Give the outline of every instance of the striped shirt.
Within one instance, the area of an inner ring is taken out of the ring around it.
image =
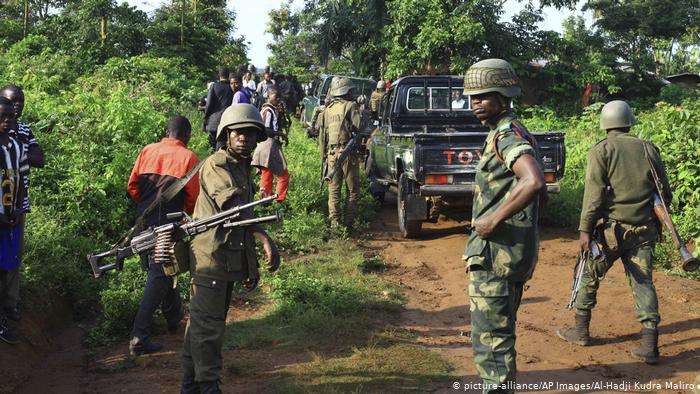
[[[38,141],[36,140],[30,127],[25,123],[17,119],[18,131],[10,130],[9,135],[14,138],[20,143],[24,146],[25,151],[25,155],[27,154],[30,146],[34,145],[38,145]],[[29,177],[25,176],[23,181],[24,185],[24,200],[22,204],[23,211],[28,212],[30,208],[29,196],[28,195],[29,181]]]
[[[9,140],[7,144],[0,145],[0,190],[2,194],[2,200],[0,204],[0,214],[10,214],[23,207],[23,202],[17,200],[20,193],[21,184],[18,188],[19,182],[28,175],[29,167],[26,155],[26,147],[20,143],[13,137],[9,137]]]

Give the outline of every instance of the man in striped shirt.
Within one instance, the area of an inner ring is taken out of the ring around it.
[[[17,142],[23,145],[29,166],[40,168],[44,166],[45,162],[43,150],[35,138],[30,127],[20,120],[23,113],[25,101],[25,97],[22,89],[15,85],[6,85],[0,89],[0,96],[9,99],[14,107],[16,124],[9,133]],[[7,317],[16,321],[20,320],[19,299],[19,285],[20,279],[19,275],[12,276],[12,281],[9,286],[8,295],[5,305],[1,305]],[[28,195],[29,179],[28,174],[24,178],[22,185],[24,189],[24,197],[21,203],[21,212],[18,212],[19,240],[19,254],[20,264],[24,253],[25,247],[24,231],[25,229],[25,219],[26,213],[30,211],[30,204]]]
[[[0,305],[6,305],[12,286],[18,274],[20,256],[20,236],[21,230],[18,217],[21,212],[24,193],[23,180],[29,169],[26,158],[25,147],[9,134],[16,125],[15,118],[15,110],[11,101],[0,96],[0,236]],[[9,329],[6,322],[6,313],[0,311],[0,340],[10,344],[16,343],[16,339]]]

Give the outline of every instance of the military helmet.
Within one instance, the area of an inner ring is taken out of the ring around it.
[[[252,127],[257,129],[257,141],[259,142],[263,141],[267,138],[263,124],[263,121],[260,113],[256,107],[250,104],[233,104],[227,108],[223,113],[217,130],[217,140],[226,138],[225,131],[229,129],[239,129]]]
[[[634,125],[636,121],[631,108],[625,101],[619,100],[614,100],[604,105],[601,111],[600,118],[600,129],[605,130],[630,127]]]
[[[350,78],[340,77],[342,78],[334,78],[331,84],[329,93],[335,97],[341,97],[346,95],[350,90],[354,89],[354,84]]]
[[[386,83],[383,81],[381,80],[377,82],[376,89],[386,90]]]
[[[472,65],[466,72],[464,79],[464,95],[477,95],[492,92],[496,92],[510,98],[520,95],[521,91],[520,82],[511,64],[501,59],[493,58],[480,61]]]

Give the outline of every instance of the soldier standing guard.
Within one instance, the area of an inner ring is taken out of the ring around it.
[[[606,138],[599,142],[589,151],[583,202],[579,228],[581,252],[589,250],[594,227],[600,235],[606,258],[590,261],[584,272],[574,305],[576,309],[575,327],[557,330],[558,337],[584,347],[590,344],[589,329],[592,310],[596,304],[596,297],[599,284],[616,259],[621,258],[632,291],[637,318],[642,324],[642,338],[640,347],[631,351],[632,356],[649,364],[656,364],[658,360],[658,333],[657,326],[660,320],[657,296],[652,277],[654,259],[653,250],[660,233],[659,223],[655,220],[652,201],[656,189],[650,165],[651,161],[664,189],[663,198],[668,205],[672,198],[664,167],[657,148],[650,143],[628,133],[636,121],[627,102],[616,100],[608,103],[601,109],[600,128],[607,131]]]
[[[469,238],[463,258],[467,263],[472,331],[472,344],[476,369],[484,384],[483,393],[512,393],[516,375],[515,324],[525,282],[531,278],[537,261],[539,240],[537,227],[539,202],[538,197],[545,189],[545,179],[539,163],[537,147],[532,137],[510,109],[511,98],[520,94],[519,80],[510,63],[500,59],[487,59],[474,64],[467,70],[464,81],[464,95],[470,95],[474,115],[484,124],[490,128],[476,172],[472,219],[473,231]]]
[[[280,259],[275,243],[258,224],[246,228],[236,227],[229,229],[220,225],[194,237],[191,243],[190,319],[187,325],[182,356],[183,368],[182,394],[214,394],[221,393],[218,386],[222,365],[222,349],[226,318],[234,282],[242,282],[246,288],[253,289],[259,280],[258,264],[255,247],[255,238],[262,242],[267,259],[267,268],[272,273],[279,267]],[[217,140],[223,139],[226,145],[207,158],[200,169],[200,191],[194,209],[193,219],[205,218],[253,200],[254,190],[250,172],[250,161],[257,142],[265,140],[266,136],[261,116],[256,107],[249,104],[233,104],[224,111],[217,131]],[[241,212],[241,219],[252,218],[252,207]]]
[[[354,87],[352,81],[348,78],[333,79],[329,94],[336,98],[323,111],[319,117],[318,121],[320,133],[319,141],[322,158],[327,164],[329,171],[334,167],[344,147],[361,128],[361,116],[356,102],[352,99]],[[340,223],[340,202],[343,180],[347,187],[348,194],[345,218],[345,224],[349,229],[352,225],[356,214],[360,191],[359,166],[361,159],[359,154],[353,151],[347,158],[331,180],[329,186],[328,208],[331,227],[337,227]]]

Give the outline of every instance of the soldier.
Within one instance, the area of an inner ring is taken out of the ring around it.
[[[512,392],[512,388],[504,387],[516,379],[515,324],[525,282],[531,278],[537,259],[539,241],[537,227],[539,203],[538,197],[545,189],[545,179],[539,164],[537,147],[532,137],[510,109],[512,98],[520,94],[519,80],[510,63],[500,59],[487,59],[474,64],[467,70],[464,81],[464,95],[470,95],[474,114],[482,123],[490,128],[476,172],[472,219],[473,231],[469,238],[463,258],[466,262],[469,279],[468,293],[471,305],[472,343],[475,366],[485,386],[483,393]]]
[[[244,228],[238,227],[230,229],[219,226],[197,236],[191,242],[191,257],[190,318],[186,328],[183,355],[183,379],[181,389],[182,394],[211,394],[220,393],[218,386],[222,365],[222,348],[226,317],[234,283],[241,282],[248,289],[255,288],[259,279],[258,265],[255,247],[255,238],[262,242],[267,259],[267,268],[272,273],[279,267],[280,259],[275,244],[259,225]],[[198,219],[208,217],[239,205],[251,202],[255,191],[250,174],[250,161],[257,142],[265,140],[266,136],[260,113],[251,104],[235,104],[224,110],[216,137],[226,141],[225,147],[218,150],[203,163],[200,172],[200,192],[195,206],[193,218]],[[241,213],[241,219],[251,218],[252,208]]]
[[[660,320],[657,296],[652,277],[654,259],[653,250],[660,233],[659,224],[654,218],[652,197],[656,190],[650,167],[649,158],[653,163],[665,191],[663,198],[668,204],[672,198],[665,171],[657,147],[628,133],[636,121],[627,102],[618,100],[607,103],[601,110],[600,128],[607,131],[606,138],[599,142],[589,150],[583,204],[579,226],[581,251],[590,250],[591,235],[595,229],[601,241],[606,258],[592,261],[584,272],[577,297],[574,304],[576,311],[574,328],[557,329],[558,337],[584,347],[590,344],[589,329],[592,310],[596,304],[596,295],[599,283],[616,259],[621,258],[632,292],[637,319],[642,323],[642,338],[640,347],[631,351],[632,356],[649,364],[656,364],[658,360],[658,333],[657,326]]]
[[[352,98],[354,86],[350,78],[340,78],[333,80],[329,94],[337,98],[330,103],[320,115],[318,121],[320,133],[319,142],[322,158],[326,163],[329,170],[333,168],[341,152],[346,145],[360,129],[361,117],[357,104]],[[336,172],[329,184],[329,193],[328,204],[330,223],[333,228],[340,225],[340,200],[343,181],[345,181],[348,193],[345,223],[349,229],[352,225],[356,213],[360,190],[359,165],[361,158],[358,153],[352,153],[347,158],[340,170]]]
[[[372,120],[378,120],[379,116],[379,109],[381,101],[385,93],[386,87],[386,82],[379,80],[381,81],[377,82],[376,89],[371,95],[370,102],[370,109]]]

